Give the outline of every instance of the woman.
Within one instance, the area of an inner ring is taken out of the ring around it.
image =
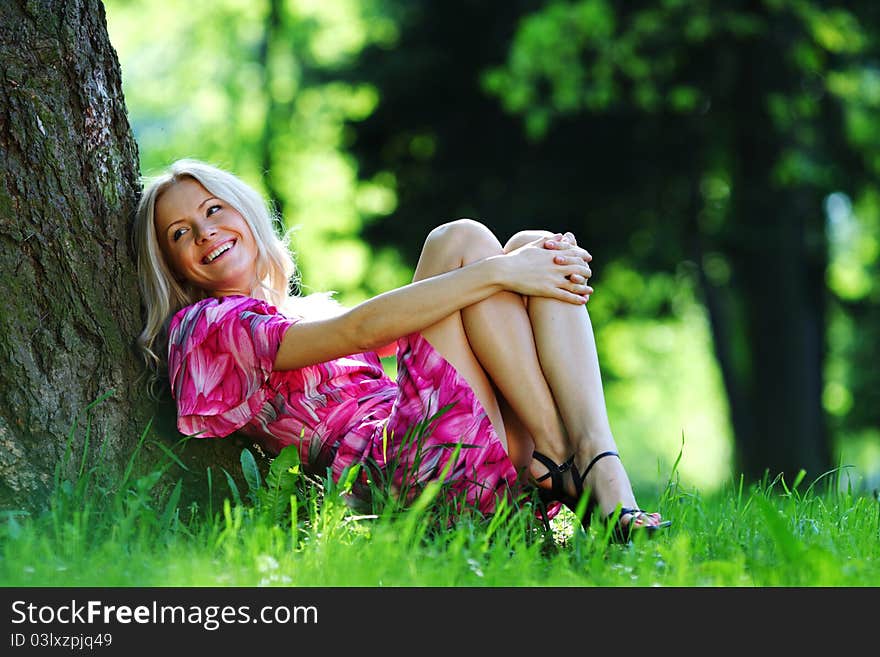
[[[276,237],[271,213],[258,193],[232,174],[195,160],[180,160],[145,187],[136,217],[135,234],[140,278],[148,322],[140,340],[147,362],[160,374],[167,347],[167,375],[178,410],[178,428],[185,434],[219,438],[238,430],[258,440],[273,454],[288,444],[297,444],[302,462],[319,473],[329,468],[335,479],[354,464],[364,464],[354,493],[366,498],[371,475],[396,487],[414,489],[441,478],[460,503],[491,513],[500,496],[516,494],[524,480],[537,487],[549,518],[564,504],[574,510],[582,496],[589,495],[585,527],[596,507],[613,527],[613,538],[626,542],[636,530],[649,534],[670,523],[639,509],[609,428],[591,323],[584,306],[590,296],[590,254],[577,245],[573,235],[534,231],[519,232],[503,246],[483,224],[469,220],[454,221],[435,228],[427,237],[411,284],[379,295],[352,308],[326,312],[326,298],[290,296],[288,289],[296,267],[284,240]],[[397,341],[398,380],[386,377],[375,350]],[[417,440],[403,440],[414,427],[420,427]]]

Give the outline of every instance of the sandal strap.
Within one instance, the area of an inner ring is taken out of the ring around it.
[[[587,467],[584,472],[580,477],[580,483],[581,487],[582,487],[590,471],[597,461],[605,457],[610,456],[617,456],[619,459],[619,454],[615,451],[606,451],[599,454],[593,458]]]
[[[621,507],[618,517],[618,522],[626,515],[632,515],[633,517],[630,521],[630,523],[634,522],[640,517],[644,515],[649,515],[645,511],[638,508],[633,508]],[[615,509],[608,514],[607,519],[610,521],[618,510]]]
[[[560,498],[565,496],[564,484],[562,480],[562,475],[567,471],[573,467],[575,455],[573,454],[565,461],[561,464],[557,464],[548,457],[537,451],[533,451],[533,457],[544,465],[548,471],[543,475],[535,479],[536,482],[544,481],[549,477],[552,483],[551,488],[554,495]]]
[[[611,529],[612,541],[620,543],[628,543],[632,532],[634,528],[634,524],[639,515],[646,513],[640,509],[636,508],[621,507],[618,514],[618,509],[615,509],[606,516],[606,523],[610,523],[617,516],[616,520]],[[622,518],[628,514],[633,516],[628,523],[622,523]]]
[[[613,540],[619,543],[628,543],[634,532],[646,532],[648,536],[652,536],[656,531],[666,528],[672,524],[669,520],[663,521],[656,525],[647,525],[640,527],[636,527],[636,523],[640,517],[651,515],[649,513],[638,508],[632,508],[622,507],[618,517],[612,528],[612,536]],[[629,522],[625,524],[621,522],[622,517],[628,513],[632,516]],[[610,513],[606,518],[606,522],[610,523],[616,512],[616,510]]]
[[[615,451],[609,450],[596,455],[590,462],[583,473],[581,475],[576,465],[573,461],[571,466],[575,488],[575,497],[572,499],[575,504],[582,498],[585,492],[585,481],[590,471],[597,461],[608,456],[617,456],[619,459],[619,454]],[[596,504],[596,500],[595,496],[591,495],[582,521],[588,523]]]

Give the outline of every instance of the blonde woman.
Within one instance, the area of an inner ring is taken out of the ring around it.
[[[233,174],[196,160],[179,160],[145,187],[134,226],[139,275],[148,318],[139,342],[156,379],[166,377],[177,406],[179,431],[190,436],[219,437],[238,431],[257,440],[272,454],[293,443],[307,468],[339,478],[351,465],[362,464],[353,492],[368,499],[370,478],[413,493],[430,481],[442,479],[452,504],[490,514],[501,496],[518,496],[527,485],[538,488],[545,518],[589,495],[584,527],[597,509],[617,541],[627,542],[635,532],[652,533],[670,523],[639,509],[609,427],[591,323],[585,305],[593,290],[588,284],[591,257],[568,232],[521,231],[503,245],[483,224],[465,219],[443,224],[428,234],[411,284],[386,292],[350,308],[333,307],[325,296],[297,297],[288,293],[297,271],[285,241],[275,232],[279,225],[258,193]],[[395,343],[399,370],[395,381],[386,376],[375,350]],[[418,425],[418,440],[405,440]]]

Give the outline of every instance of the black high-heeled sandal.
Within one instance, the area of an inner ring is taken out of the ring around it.
[[[573,454],[561,464],[557,464],[548,457],[537,451],[533,451],[533,457],[546,467],[548,471],[543,475],[534,479],[536,484],[549,478],[551,482],[551,488],[547,489],[536,486],[538,490],[539,500],[545,505],[551,502],[558,501],[571,507],[572,498],[565,490],[563,479],[566,472],[573,470],[576,491],[578,486],[577,479],[577,472],[574,462],[575,455]]]
[[[539,499],[544,503],[560,501],[574,511],[584,492],[584,482],[595,463],[602,458],[608,456],[619,456],[617,452],[611,451],[603,452],[594,457],[587,467],[583,475],[579,474],[578,468],[574,462],[575,454],[572,454],[563,464],[557,464],[548,457],[537,451],[533,451],[533,457],[545,466],[549,472],[535,479],[535,483],[551,478],[551,486],[550,490],[538,487]],[[596,502],[591,495],[582,522],[585,528],[589,525]],[[565,490],[563,479],[564,473],[571,471],[575,492],[574,496],[569,495]]]
[[[590,461],[582,476],[578,474],[576,465],[573,464],[575,480],[575,485],[577,497],[576,502],[583,496],[585,490],[584,483],[595,463],[601,459],[608,456],[620,456],[617,452],[608,450],[597,455]],[[589,527],[598,502],[594,496],[590,494],[581,522],[585,530]]]

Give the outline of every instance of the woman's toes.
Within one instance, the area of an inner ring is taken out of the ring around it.
[[[644,514],[645,524],[651,526],[656,526],[660,524],[661,518],[661,514],[655,512],[655,513]]]
[[[638,514],[633,517],[632,522],[634,526],[639,527],[645,526],[648,522],[646,514]]]
[[[661,516],[659,513],[652,513],[641,512],[629,515],[630,521],[633,525],[633,527],[637,527],[656,526],[660,524]]]

